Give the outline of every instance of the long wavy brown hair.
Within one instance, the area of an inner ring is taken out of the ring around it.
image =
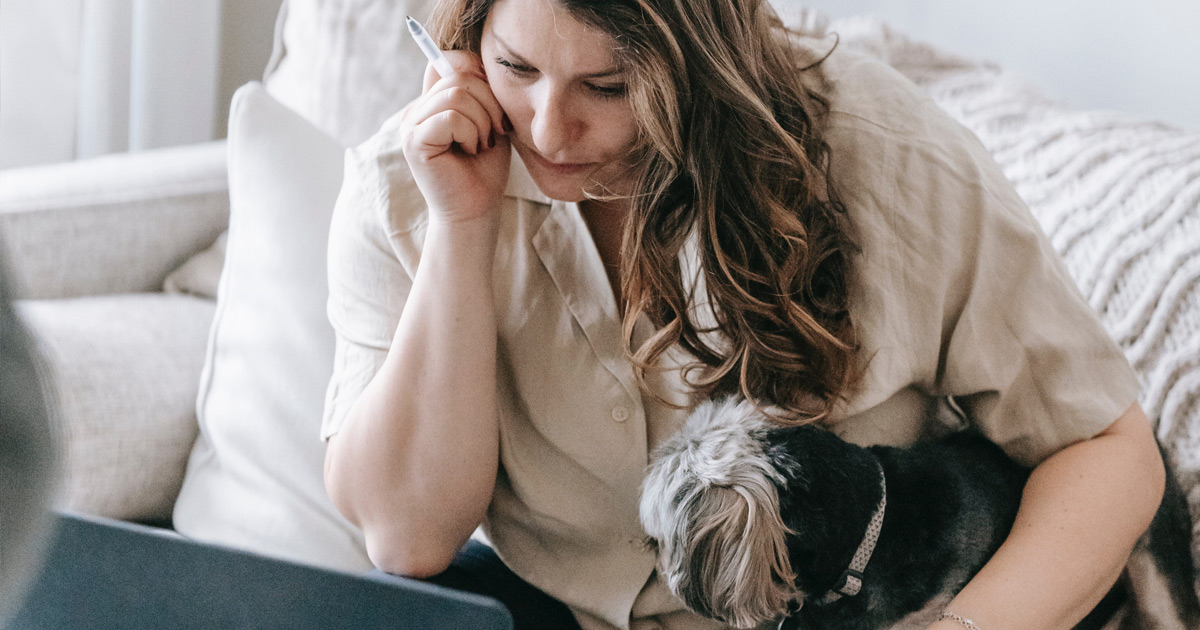
[[[856,248],[849,221],[828,180],[829,151],[817,128],[828,103],[804,82],[805,72],[819,72],[819,61],[763,0],[556,0],[579,20],[608,34],[615,42],[614,55],[627,76],[627,91],[641,136],[630,157],[634,185],[621,248],[620,268],[624,340],[644,392],[646,370],[658,370],[662,354],[677,343],[695,359],[683,372],[696,399],[738,392],[757,406],[776,405],[785,411],[781,422],[800,423],[826,419],[859,378],[854,356],[858,344],[847,305],[850,258]],[[478,52],[485,20],[494,0],[445,0],[436,7],[430,29],[442,47]],[[637,348],[633,348],[633,325],[644,312],[658,331]],[[694,245],[698,274],[685,274],[680,255]]]

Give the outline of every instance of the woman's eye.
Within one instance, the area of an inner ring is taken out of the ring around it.
[[[526,66],[517,65],[503,58],[496,58],[495,62],[507,71],[517,75],[528,75],[536,72],[536,69]]]
[[[596,85],[590,85],[588,86],[590,90],[599,96],[608,99],[624,97],[627,91],[626,85],[620,84],[617,85],[604,86]]]
[[[625,84],[606,85],[585,84],[589,91],[601,98],[608,99],[612,99],[624,97],[627,92],[627,88]],[[497,57],[494,61],[498,65],[504,68],[504,71],[523,78],[529,78],[538,73],[537,69],[532,67],[514,63],[502,57]]]

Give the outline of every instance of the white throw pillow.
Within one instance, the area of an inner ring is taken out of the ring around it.
[[[356,145],[374,133],[389,116],[420,94],[423,76],[427,61],[407,31],[405,20],[407,14],[426,23],[435,0],[284,0],[276,35],[276,53],[264,79],[266,87],[277,100],[305,117],[347,146]]]
[[[257,83],[247,84],[234,95],[230,117],[229,156],[231,212],[225,261],[197,404],[199,432],[174,511],[175,528],[185,536],[350,572],[371,568],[358,530],[339,515],[327,497],[322,480],[324,444],[319,438],[324,392],[332,371],[334,336],[325,315],[327,233],[333,205],[341,185],[343,147],[276,101]]]

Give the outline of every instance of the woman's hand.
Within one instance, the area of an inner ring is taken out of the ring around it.
[[[431,66],[426,69],[423,94],[401,112],[400,126],[403,152],[418,186],[429,205],[432,219],[456,222],[487,216],[496,211],[507,181],[511,154],[504,124],[504,113],[489,86],[479,57],[462,51],[446,51],[446,56],[457,72],[450,77],[440,77]]]

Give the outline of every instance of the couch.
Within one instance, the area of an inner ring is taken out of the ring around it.
[[[324,318],[324,251],[329,212],[340,183],[341,150],[364,139],[417,91],[424,60],[399,27],[404,15],[427,16],[429,0],[402,2],[287,0],[277,25],[276,48],[262,84],[247,85],[235,96],[227,141],[0,172],[0,249],[7,250],[17,294],[16,308],[38,344],[56,399],[67,468],[58,507],[169,527],[186,536],[349,572],[369,569],[360,534],[332,508],[321,483],[323,444],[318,437],[325,383],[332,369],[332,332]],[[827,24],[813,13],[784,2],[779,9],[788,21],[813,33],[837,32],[841,44],[878,56],[912,79],[987,146],[1034,212],[1088,300],[1135,367],[1144,386],[1141,400],[1189,497],[1194,523],[1200,516],[1200,134],[1118,113],[1074,110],[1042,97],[1036,88],[997,65],[959,57],[909,38],[872,18],[853,18]]]

